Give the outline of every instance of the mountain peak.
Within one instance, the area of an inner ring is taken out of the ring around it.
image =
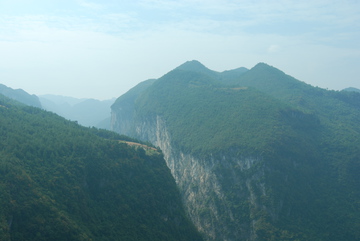
[[[212,76],[218,74],[217,72],[209,69],[201,63],[200,62],[196,60],[191,60],[193,61],[188,61],[176,68],[178,70],[190,71],[195,72],[206,74]]]
[[[263,62],[259,62],[259,63],[255,65],[252,69],[256,69],[271,70],[280,72],[284,73],[282,71],[274,67]]]
[[[196,60],[191,60],[193,61],[188,61],[178,67],[177,68],[177,69],[188,70],[195,70],[197,71],[203,69],[209,70],[208,68],[203,65],[203,64]]]

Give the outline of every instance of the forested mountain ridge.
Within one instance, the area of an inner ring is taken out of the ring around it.
[[[32,240],[174,240],[203,240],[185,215],[176,185],[164,161],[161,153],[155,152],[148,154],[144,149],[132,147],[118,140],[133,141],[133,139],[102,130],[82,127],[55,114],[21,104],[0,95],[0,237],[1,241]]]
[[[292,77],[275,68],[263,63],[240,73],[236,70],[219,73],[209,70],[197,61],[190,61],[148,84],[146,88],[139,88],[143,83],[130,90],[133,94],[130,99],[128,93],[120,97],[112,107],[112,127],[115,131],[148,141],[161,148],[182,195],[187,211],[198,229],[205,235],[207,240],[360,240],[360,195],[358,174],[360,170],[360,94],[355,92],[331,91],[311,86]]]
[[[32,106],[41,108],[41,104],[38,97],[37,96],[28,94],[28,93],[21,89],[13,89],[2,84],[0,84],[0,94],[4,95],[10,98],[18,101],[24,104]]]

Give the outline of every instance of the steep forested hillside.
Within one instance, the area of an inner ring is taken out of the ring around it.
[[[131,91],[136,94],[129,98],[126,94],[119,98],[112,107],[112,128],[120,133],[124,133],[152,142],[163,150],[165,158],[180,189],[188,212],[198,229],[205,234],[208,240],[360,240],[360,234],[360,148],[360,93],[329,91],[311,86],[296,79],[271,66],[261,63],[249,70],[240,69],[218,73],[210,70],[193,60],[170,72],[140,91],[138,86]]]
[[[202,240],[194,227],[185,216],[178,191],[175,183],[161,153],[156,151],[148,152],[141,148],[134,148],[118,141],[119,139],[134,140],[107,131],[85,128],[49,112],[20,104],[0,95],[0,241],[33,240],[158,240]]]

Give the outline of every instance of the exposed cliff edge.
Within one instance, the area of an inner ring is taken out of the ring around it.
[[[241,156],[236,150],[232,150],[214,155],[210,154],[205,157],[197,157],[180,150],[172,141],[171,136],[162,117],[158,116],[141,121],[131,123],[136,131],[135,137],[149,141],[160,148],[182,195],[187,212],[192,221],[201,233],[205,234],[207,240],[261,240],[266,239],[266,235],[258,237],[262,230],[266,233],[265,226],[271,225],[266,219],[276,221],[282,208],[284,200],[270,201],[271,195],[265,181],[265,175],[266,167],[262,156]],[[284,238],[291,235],[284,234]]]
[[[112,130],[150,142],[161,149],[179,188],[189,216],[198,229],[209,240],[351,240],[360,238],[360,231],[355,231],[360,219],[351,213],[360,214],[358,182],[355,173],[360,167],[360,143],[356,136],[360,134],[360,129],[356,123],[360,117],[359,106],[360,95],[356,93],[334,92],[313,87],[301,82],[266,64],[259,64],[250,70],[239,69],[220,73],[208,70],[202,65],[193,61],[185,64],[156,80],[143,82],[118,99],[112,107]],[[343,231],[338,231],[339,225]]]
[[[257,199],[261,198],[255,193],[255,189],[261,189],[262,195],[265,195],[265,183],[260,180],[264,177],[264,166],[260,157],[237,157],[230,154],[226,154],[204,158],[198,158],[190,154],[185,153],[173,146],[171,139],[171,134],[168,132],[165,121],[159,116],[136,124],[136,136],[142,139],[152,142],[162,150],[167,164],[171,171],[182,194],[187,211],[191,219],[201,233],[205,233],[209,240],[256,240],[256,236],[254,228],[259,220],[255,218],[250,221],[250,216],[256,216],[256,212],[262,210],[266,211],[272,207],[259,206]],[[240,217],[237,208],[232,204],[233,202],[226,192],[227,187],[223,187],[225,179],[238,186],[232,190],[236,196],[244,198],[244,203],[236,205],[241,206],[248,215]],[[253,172],[244,180],[236,171],[245,172]]]

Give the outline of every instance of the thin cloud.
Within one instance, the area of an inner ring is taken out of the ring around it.
[[[81,6],[89,9],[96,10],[102,10],[106,7],[105,6],[101,4],[88,1],[84,0],[77,0],[77,3]]]
[[[278,52],[280,50],[280,46],[275,44],[270,46],[269,47],[267,51],[268,53],[272,54]]]
[[[168,10],[173,10],[181,8],[185,6],[186,6],[186,1],[183,2],[175,0],[143,0],[139,1],[139,6],[141,6],[147,8],[155,9]]]
[[[359,37],[360,19],[360,2],[327,0],[300,1],[289,0],[275,1],[259,0],[261,1],[229,0],[220,1],[212,0],[185,0],[181,1],[149,0],[143,0],[137,3],[144,12],[152,11],[154,16],[162,16],[162,18],[142,18],[140,15],[138,21],[145,24],[148,29],[156,31],[174,28],[181,30],[196,32],[210,33],[230,36],[244,34],[256,35],[265,33],[270,34],[276,34],[280,36],[296,36],[314,44],[320,43],[341,46],[344,41],[354,46],[359,45],[353,41]]]

